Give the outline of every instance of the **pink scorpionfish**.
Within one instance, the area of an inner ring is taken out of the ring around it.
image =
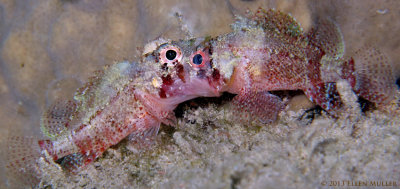
[[[199,97],[218,97],[224,92],[236,94],[232,102],[239,115],[243,115],[244,120],[258,120],[264,123],[274,121],[285,105],[280,97],[273,95],[268,91],[281,90],[302,90],[309,99],[329,112],[337,112],[343,103],[336,89],[336,80],[347,80],[357,94],[379,106],[387,104],[393,99],[396,87],[390,66],[383,55],[373,48],[366,48],[359,52],[355,58],[343,60],[344,48],[341,33],[334,23],[329,21],[320,21],[316,28],[305,34],[297,22],[289,15],[272,10],[266,11],[260,8],[255,14],[245,17],[239,17],[232,26],[233,32],[213,38],[209,37],[175,41],[159,40],[147,45],[140,62],[125,62],[114,64],[95,74],[86,85],[78,90],[73,100],[55,103],[44,114],[41,125],[43,133],[52,139],[35,141],[29,138],[12,137],[10,143],[10,162],[7,168],[18,175],[28,175],[32,177],[37,159],[46,153],[64,169],[74,172],[92,162],[111,146],[116,144],[128,136],[135,141],[144,141],[156,135],[161,123],[174,125],[175,121],[174,109],[182,102]],[[31,148],[32,144],[37,144],[37,148]]]

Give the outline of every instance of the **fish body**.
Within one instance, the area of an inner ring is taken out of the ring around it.
[[[257,119],[263,123],[274,121],[285,105],[281,98],[268,92],[276,90],[302,90],[314,102],[329,112],[339,111],[342,102],[336,90],[336,80],[347,80],[357,93],[378,104],[385,104],[392,99],[394,81],[389,68],[386,64],[380,73],[368,72],[362,64],[369,61],[356,61],[352,58],[343,60],[344,46],[340,32],[334,22],[321,22],[321,26],[305,34],[296,21],[288,15],[277,11],[260,9],[252,15],[241,17],[232,26],[233,32],[220,36],[174,41],[159,39],[147,45],[140,60],[136,62],[121,62],[108,67],[96,73],[85,86],[77,91],[73,100],[57,103],[44,114],[42,121],[42,131],[52,140],[40,140],[38,144],[41,152],[46,152],[66,170],[76,171],[95,160],[106,150],[128,136],[138,141],[144,141],[156,135],[161,123],[174,125],[176,120],[173,110],[182,102],[199,97],[218,97],[224,92],[236,94],[232,103],[240,115],[246,115],[247,120]],[[24,161],[11,161],[9,167],[24,166]],[[386,76],[377,77],[378,73]],[[20,159],[17,154],[13,159]]]

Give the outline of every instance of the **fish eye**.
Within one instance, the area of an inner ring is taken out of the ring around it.
[[[190,65],[197,68],[201,68],[205,66],[207,61],[209,60],[208,54],[207,56],[203,51],[198,51],[193,54],[192,55],[190,59]]]
[[[196,54],[193,58],[192,60],[193,64],[200,65],[202,64],[203,60],[202,56],[200,55],[202,54]]]
[[[168,50],[166,53],[166,58],[169,60],[174,60],[177,54],[175,50]]]
[[[168,45],[160,50],[159,59],[161,64],[165,64],[170,67],[173,67],[176,63],[180,62],[182,58],[182,54],[180,49],[178,47],[170,45]]]

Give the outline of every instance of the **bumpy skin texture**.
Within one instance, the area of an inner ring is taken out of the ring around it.
[[[42,131],[52,139],[38,141],[41,152],[46,152],[65,169],[75,172],[97,158],[108,148],[128,136],[137,142],[145,141],[156,135],[161,123],[174,125],[175,119],[173,111],[178,104],[193,98],[219,96],[223,91],[237,94],[232,103],[241,121],[259,121],[263,123],[274,121],[280,111],[284,108],[284,104],[280,98],[267,92],[275,90],[303,90],[310,99],[328,111],[334,112],[340,109],[341,101],[336,89],[336,81],[343,79],[348,81],[354,89],[369,100],[378,104],[388,103],[393,97],[394,81],[387,62],[372,63],[379,54],[374,51],[373,56],[363,57],[358,60],[351,59],[347,61],[343,60],[344,47],[340,32],[334,23],[322,20],[319,27],[305,34],[293,18],[288,15],[271,10],[267,11],[262,9],[247,18],[240,17],[233,25],[233,32],[213,38],[201,38],[188,40],[172,41],[161,39],[147,45],[139,63],[124,62],[115,64],[96,73],[85,86],[78,90],[73,100],[55,103],[44,115],[42,121]],[[26,173],[33,170],[33,166],[20,164],[19,157],[13,157],[9,167],[26,165],[27,169],[17,169]],[[385,64],[381,72],[369,74],[368,68],[378,64]],[[369,88],[365,90],[364,86],[376,86],[385,82],[384,87]],[[12,143],[22,142],[27,140],[17,140]],[[386,76],[377,77],[380,73]],[[366,52],[372,52],[369,48]],[[358,74],[357,69],[362,70]]]
[[[214,44],[213,53],[213,60],[224,67],[233,66],[234,70],[226,88],[231,93],[239,94],[234,100],[234,104],[238,107],[238,111],[243,110],[240,116],[249,112],[251,114],[246,115],[248,120],[258,119],[263,122],[267,122],[275,120],[278,112],[285,106],[276,96],[268,93],[268,91],[279,90],[303,90],[310,99],[328,111],[337,109],[340,104],[334,83],[325,82],[321,71],[322,66],[321,61],[324,56],[335,54],[340,50],[336,43],[319,45],[317,42],[323,43],[322,38],[316,39],[315,33],[303,34],[299,25],[289,16],[280,12],[260,10],[256,14],[251,15],[251,19],[239,19],[234,26],[234,32],[229,34],[218,37]],[[351,75],[347,78],[341,77],[344,75],[332,74],[337,77],[332,79],[352,79],[356,76]],[[325,53],[322,45],[331,45],[325,49],[332,48],[330,54]],[[349,69],[341,66],[336,66],[341,70]],[[340,33],[333,33],[332,36],[335,37]],[[337,58],[335,64],[342,61]],[[262,110],[257,107],[264,106]],[[333,24],[330,27],[334,29]],[[250,107],[249,104],[255,104]],[[351,73],[355,70],[350,70]]]
[[[238,114],[248,121],[257,120],[263,122],[267,122],[275,120],[278,112],[283,109],[284,103],[277,97],[267,91],[282,90],[303,90],[308,98],[327,111],[334,115],[340,111],[342,101],[336,89],[336,81],[345,79],[354,89],[356,93],[379,106],[387,104],[394,99],[395,82],[390,66],[385,56],[375,49],[370,47],[363,49],[366,56],[361,55],[344,61],[344,43],[339,29],[331,20],[319,20],[318,27],[313,29],[308,33],[303,33],[300,27],[293,18],[286,14],[272,10],[268,11],[261,9],[247,18],[240,18],[233,26],[234,32],[217,37],[213,44],[213,61],[227,80],[227,84],[224,88],[231,93],[238,94],[234,99]],[[375,66],[379,67],[378,71],[374,71]]]
[[[214,84],[218,79],[211,79],[213,75],[210,63],[207,59],[209,47],[204,47],[208,44],[192,45],[202,40],[190,40],[192,41],[169,42],[162,44],[150,53],[144,55],[141,63],[131,63],[125,62],[112,65],[92,78],[86,86],[78,90],[75,96],[75,108],[68,108],[72,112],[60,114],[69,118],[61,117],[60,120],[69,120],[60,122],[69,128],[57,133],[45,129],[53,129],[52,122],[43,127],[47,132],[57,136],[53,141],[39,141],[40,147],[45,150],[56,160],[62,158],[61,165],[70,170],[74,171],[96,159],[109,147],[116,144],[128,135],[135,140],[144,140],[156,134],[161,123],[174,124],[175,119],[173,111],[180,102],[201,96],[217,96],[221,93],[216,87],[220,84]],[[204,67],[196,68],[188,61],[193,53],[203,55]],[[47,113],[43,119],[53,118],[58,107],[53,107],[52,114]],[[175,56],[167,57],[168,50],[174,50]]]

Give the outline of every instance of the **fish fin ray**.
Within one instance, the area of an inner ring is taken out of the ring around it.
[[[38,163],[37,162],[41,156],[40,148],[37,143],[37,139],[33,137],[15,136],[9,136],[7,139],[6,161],[5,170],[6,168],[8,182],[12,185],[23,185],[27,186],[34,187],[40,182],[40,175],[37,170]]]
[[[316,27],[310,30],[307,35],[308,39],[312,45],[317,47],[323,51],[323,55],[320,61],[320,65],[321,79],[325,82],[335,82],[341,78],[343,69],[347,62],[344,61],[343,58],[345,51],[345,45],[342,34],[339,28],[335,22],[327,18],[325,19],[319,19]]]
[[[53,140],[59,136],[67,130],[68,130],[69,125],[68,125],[71,120],[76,112],[77,105],[76,102],[72,101],[57,101],[57,102],[50,106],[47,111],[43,114],[41,121],[41,131],[47,136],[53,139]]]
[[[308,34],[308,37],[311,43],[320,48],[325,52],[325,57],[326,55],[329,60],[337,60],[341,58],[343,58],[345,51],[345,44],[344,42],[342,33],[339,27],[333,20],[327,18],[325,19],[320,19],[316,25],[316,28],[311,30]]]
[[[157,135],[159,131],[160,125],[161,124],[159,121],[157,124],[156,122],[153,126],[149,127],[146,129],[139,130],[132,133],[127,137],[128,139],[128,146],[126,147],[132,151],[139,151],[144,150],[148,147],[154,144],[156,140]]]
[[[295,39],[303,34],[303,30],[297,22],[291,15],[278,11],[271,9],[267,10],[260,8],[254,14],[251,18],[253,20],[257,22],[257,24],[266,30],[276,33],[276,34],[284,36]]]
[[[232,104],[234,107],[234,113],[236,118],[238,118],[240,122],[250,123],[255,120],[257,122],[262,124],[266,123],[270,123],[276,120],[279,112],[284,109],[284,103],[279,97],[264,91],[258,92],[248,91],[242,90],[242,92],[232,99]]]
[[[358,95],[378,105],[384,105],[388,103],[395,98],[396,90],[397,88],[395,84],[396,80],[392,71],[392,66],[389,61],[388,57],[375,47],[371,46],[367,46],[357,51],[354,57],[355,64],[356,78],[356,83],[355,90]]]

